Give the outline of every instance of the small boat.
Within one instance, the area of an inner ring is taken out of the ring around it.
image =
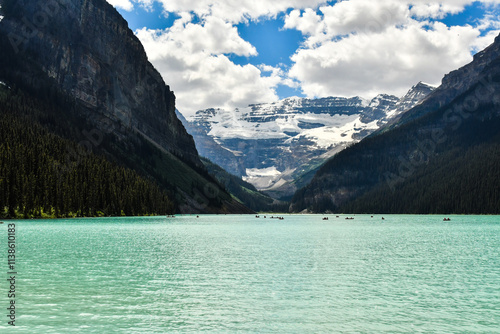
[[[321,219],[323,220],[328,220],[329,218],[328,217],[324,217],[324,218]]]

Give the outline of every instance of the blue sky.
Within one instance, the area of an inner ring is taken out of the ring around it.
[[[108,0],[124,17],[144,45],[149,58],[175,92],[179,110],[188,117],[198,110],[215,107],[230,109],[254,103],[272,102],[291,96],[314,97],[337,96],[361,96],[369,99],[382,92],[401,96],[413,85],[421,81],[438,85],[443,75],[471,61],[473,54],[489,45],[500,31],[500,0],[477,1],[459,0],[434,1],[428,0],[403,1],[399,0],[374,1],[370,0],[322,1],[314,0],[198,0]]]

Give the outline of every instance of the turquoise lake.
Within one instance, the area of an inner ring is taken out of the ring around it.
[[[16,223],[16,328],[7,325],[8,283],[5,279],[0,284],[1,333],[355,333],[500,333],[500,216],[450,216],[451,221],[445,223],[442,216],[380,216],[356,215],[354,221],[330,215],[327,222],[317,215],[285,215],[283,220],[251,216],[214,215],[197,217],[193,216],[55,220],[7,221],[0,226],[1,265],[3,277],[7,278],[7,223]]]

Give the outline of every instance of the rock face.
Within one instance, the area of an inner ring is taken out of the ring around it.
[[[224,169],[231,174],[240,176],[245,174],[245,170],[238,160],[238,157],[232,152],[218,144],[212,137],[207,134],[206,129],[199,127],[192,123],[187,121],[183,115],[180,112],[176,111],[177,116],[185,127],[188,133],[192,135],[195,141],[197,149],[200,155],[204,157],[208,157],[218,164],[223,162],[224,166]]]
[[[187,129],[194,137],[200,155],[205,156],[234,174],[242,177],[259,189],[277,198],[285,198],[293,194],[295,190],[309,180],[311,176],[304,179],[303,175],[313,170],[326,160],[349,145],[357,142],[373,132],[401,113],[417,104],[433,90],[431,86],[421,83],[415,86],[401,99],[395,96],[381,94],[369,101],[358,97],[350,98],[332,97],[319,99],[289,98],[276,103],[251,105],[247,108],[234,110],[209,109],[199,111],[187,121],[183,121]]]
[[[143,47],[118,12],[104,0],[16,0],[6,0],[3,4],[3,10],[6,14],[0,25],[0,31],[6,33],[16,51],[29,57],[40,66],[42,71],[57,82],[63,90],[70,94],[87,108],[89,120],[93,121],[96,127],[106,127],[110,121],[114,123],[118,135],[125,135],[131,131],[136,131],[148,137],[177,156],[198,166],[202,166],[197,154],[192,137],[187,133],[175,114],[175,97],[160,75],[148,61]]]

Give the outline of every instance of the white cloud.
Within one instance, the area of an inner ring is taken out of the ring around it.
[[[320,7],[320,9],[324,16],[324,21],[326,25],[326,29],[325,33],[329,36],[343,35],[362,30],[366,30],[372,32],[382,31],[387,27],[403,23],[408,15],[408,10],[406,6],[401,6],[401,1],[392,0],[388,0],[380,2],[369,0],[355,0],[353,1],[343,1],[333,6]]]
[[[235,1],[233,0],[199,0],[195,1],[183,0],[157,0],[163,4],[164,9],[168,12],[192,12],[202,17],[211,16],[219,17],[233,23],[246,21],[249,19],[257,19],[260,17],[273,17],[280,13],[285,11],[290,8],[315,8],[321,4],[326,3],[326,0],[242,0]],[[138,2],[149,1],[151,0],[136,0]]]
[[[439,1],[415,0],[408,3],[412,6],[411,13],[413,16],[425,18],[442,18],[449,14],[456,14],[461,12],[464,10],[465,6],[470,4],[474,1],[465,0]]]
[[[131,1],[129,0],[107,0],[107,2],[116,7],[127,11],[131,11],[134,7]]]
[[[277,101],[276,86],[281,85],[299,88],[310,97],[362,95],[367,98],[382,92],[401,95],[420,80],[438,85],[443,75],[472,60],[471,51],[479,51],[491,43],[500,29],[499,18],[491,15],[461,27],[448,27],[434,20],[461,12],[475,0],[376,0],[346,0],[333,3],[325,0],[199,0],[108,0],[111,4],[129,11],[136,5],[151,9],[154,2],[161,3],[165,12],[180,15],[172,27],[165,30],[149,30],[145,28],[136,32],[143,43],[149,58],[175,92],[179,110],[188,115],[198,110],[213,107],[232,109],[253,103]],[[274,17],[286,11],[290,12],[285,19],[284,29],[298,29],[304,36],[304,42],[292,57],[293,64],[287,73],[284,66],[273,67],[265,64],[240,66],[231,61],[231,54],[250,58],[257,55],[256,48],[240,37],[234,24]],[[482,0],[486,12],[493,5],[498,5],[500,0]]]
[[[489,31],[485,35],[478,38],[475,42],[473,46],[473,51],[478,52],[484,49],[491,44],[494,39],[500,34],[500,16],[490,15],[492,14],[486,14],[483,19],[480,20],[476,28],[481,31]]]
[[[322,19],[312,8],[307,8],[302,15],[299,9],[295,9],[287,16],[285,21],[284,28],[289,29],[297,29],[305,35],[311,35],[317,33],[325,29],[321,23]]]
[[[491,44],[494,40],[500,34],[500,30],[492,30],[483,36],[478,37],[471,47],[474,52],[478,52],[483,50]]]
[[[479,28],[469,25],[448,27],[442,23],[434,21],[427,21],[422,17],[415,19],[417,12],[428,17],[438,17],[444,13],[456,13],[472,2],[467,0],[433,2],[429,1],[412,1],[413,8],[409,3],[393,0],[378,2],[367,0],[350,0],[319,8],[321,15],[313,16],[304,12],[293,11],[287,16],[285,27],[298,29],[309,36],[302,47],[292,57],[294,64],[289,73],[290,77],[300,82],[303,92],[309,97],[320,97],[332,95],[349,96],[359,95],[369,98],[381,92],[400,95],[417,82],[422,81],[439,84],[444,74],[461,66],[472,60],[471,51],[479,51],[493,42],[495,31],[481,37],[481,31],[486,27],[491,28],[498,24],[497,18],[484,19]]]
[[[411,12],[413,16],[426,18],[430,17],[435,18],[442,18],[449,14],[456,14],[462,12],[466,6],[471,5],[476,2],[480,2],[483,6],[487,6],[500,4],[500,0],[443,0],[439,1],[419,0],[411,0],[407,3],[412,6]]]
[[[407,19],[409,15],[409,11],[408,6],[402,5],[400,1],[394,0],[388,0],[381,2],[369,0],[353,0],[339,2],[332,6],[324,6],[319,8],[320,15],[309,9],[301,15],[299,10],[292,11],[285,19],[285,28],[291,29],[295,28],[304,34],[310,36],[305,45],[310,47],[335,38],[353,33],[368,33],[379,32],[389,27],[404,23]]]
[[[433,30],[423,30],[419,23],[402,28],[392,27],[383,32],[369,35],[355,35],[336,41],[325,42],[319,48],[299,50],[292,58],[295,63],[289,74],[300,81],[304,93],[310,97],[334,95],[352,96],[361,95],[368,98],[382,92],[401,95],[416,82],[423,81],[438,84],[444,74],[463,65],[472,59],[470,49],[480,33],[471,27],[458,27],[448,28],[440,23],[433,24]]]
[[[191,19],[189,14],[183,14],[181,18],[177,20],[171,28],[164,30],[149,30],[145,28],[135,32],[143,44],[150,60],[162,74],[165,80],[175,91],[178,110],[189,116],[198,110],[213,107],[229,108],[244,107],[252,103],[274,101],[278,99],[274,89],[281,81],[280,73],[273,72],[270,76],[264,76],[262,72],[258,67],[251,65],[240,66],[233,63],[225,54],[234,54],[244,56],[251,56],[257,53],[254,47],[239,37],[236,29],[232,25],[214,17],[208,17],[205,22],[198,24],[190,23]]]
[[[181,49],[190,53],[197,53],[201,52],[212,55],[232,53],[241,56],[251,56],[257,54],[256,48],[249,43],[240,38],[237,28],[219,18],[210,16],[206,18],[204,22],[200,24],[195,24],[191,23],[191,15],[187,13],[183,13],[180,19],[177,20],[171,28],[159,33],[159,40],[175,41],[175,45]]]

